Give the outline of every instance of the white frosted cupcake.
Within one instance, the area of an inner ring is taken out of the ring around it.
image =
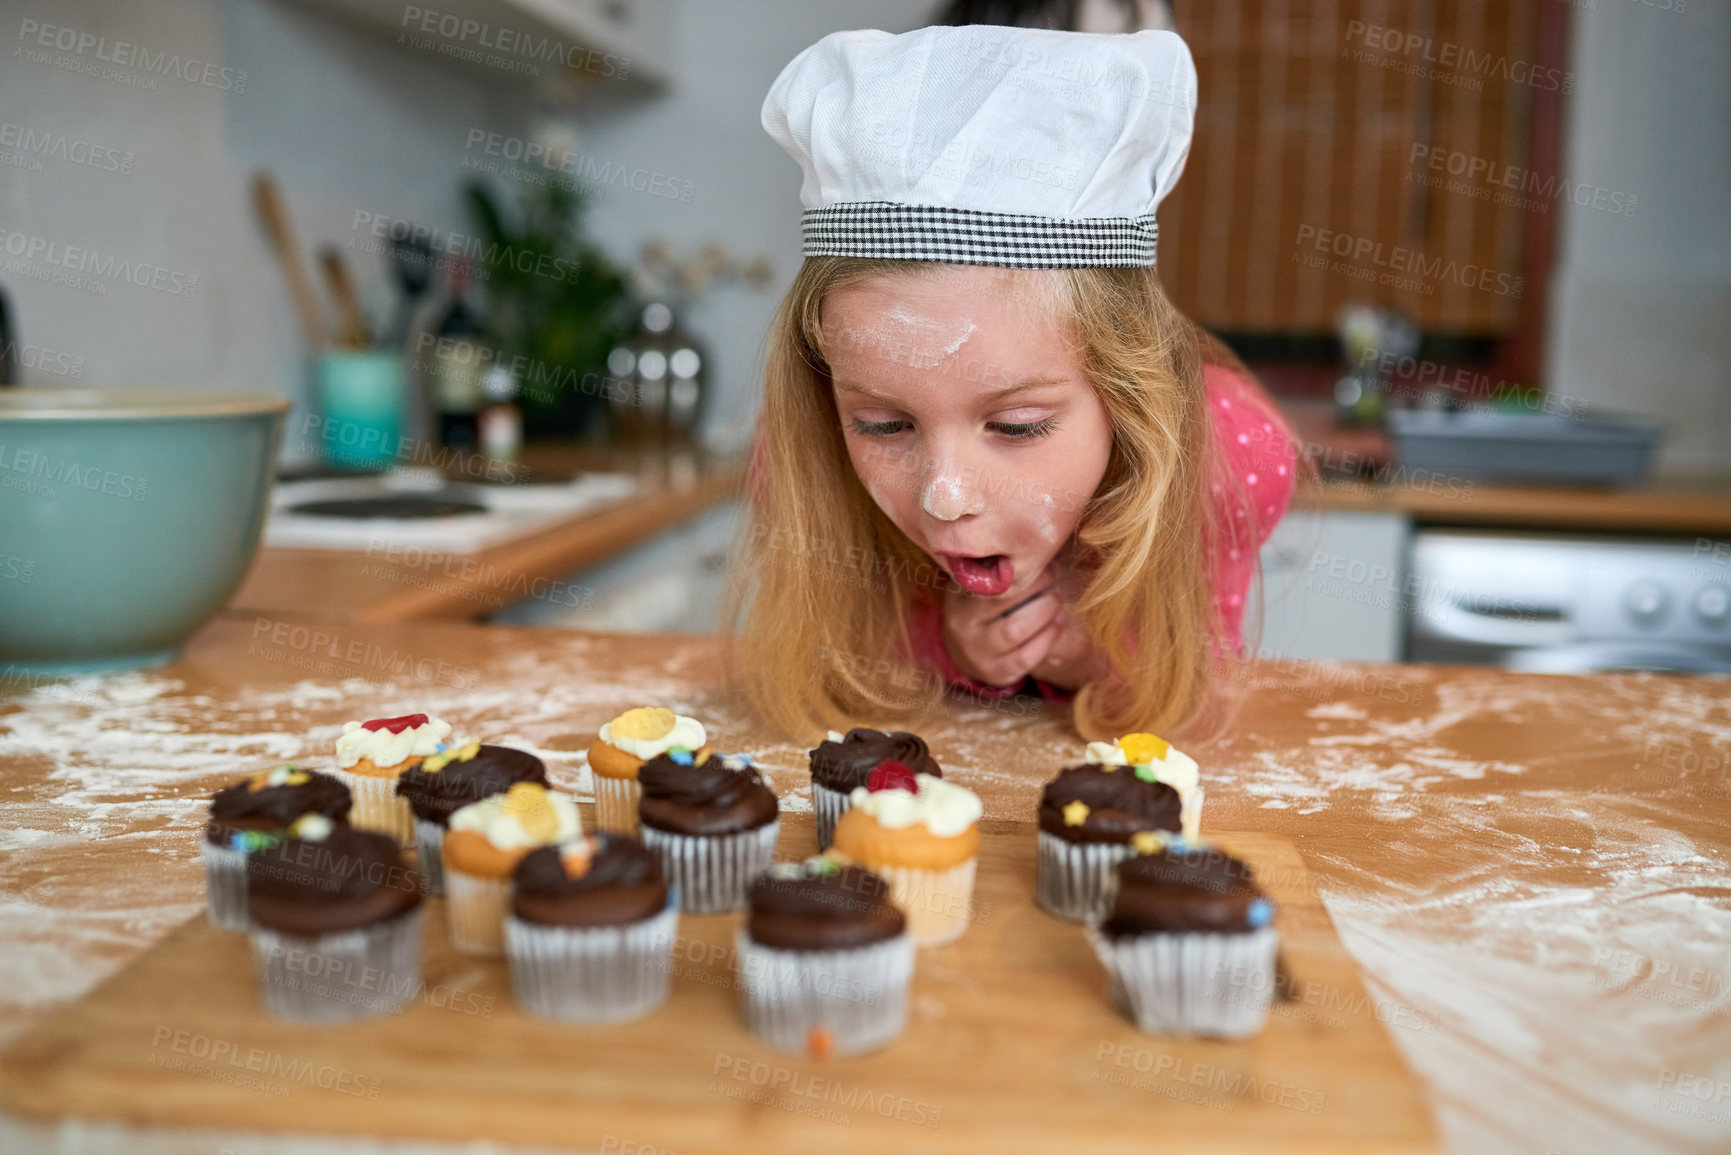
[[[576,800],[531,782],[518,782],[505,791],[453,812],[441,851],[449,926],[453,945],[465,953],[494,957],[504,953],[504,923],[510,896],[512,874],[521,859],[536,848],[570,842],[583,834]]]
[[[346,722],[336,744],[337,778],[348,787],[354,800],[349,822],[358,829],[388,833],[406,848],[415,844],[414,817],[408,801],[395,792],[399,776],[442,748],[452,729],[449,723],[420,713],[391,718]]]
[[[597,828],[635,835],[639,827],[639,802],[642,795],[637,774],[645,762],[676,750],[692,755],[712,753],[704,727],[694,718],[678,715],[666,707],[636,707],[602,725],[587,754],[594,784]]]
[[[1204,794],[1199,779],[1199,768],[1196,761],[1157,736],[1146,733],[1132,733],[1110,743],[1095,741],[1087,744],[1085,762],[1130,767],[1133,773],[1147,781],[1158,781],[1178,791],[1182,806],[1180,818],[1182,835],[1193,842],[1200,837],[1200,817]]]
[[[850,807],[837,822],[831,849],[889,881],[894,900],[907,916],[909,933],[917,946],[942,945],[961,937],[974,913],[972,898],[979,840],[977,824],[984,812],[979,798],[967,789],[929,775],[917,774],[900,762],[885,762],[872,771],[867,785],[853,790]]]

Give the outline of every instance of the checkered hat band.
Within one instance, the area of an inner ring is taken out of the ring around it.
[[[802,218],[803,254],[884,258],[1026,268],[1050,268],[1104,266],[1154,266],[1156,249],[1155,216],[1065,219],[885,202],[852,202],[805,210]]]

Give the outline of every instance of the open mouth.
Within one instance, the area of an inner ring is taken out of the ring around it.
[[[999,596],[1009,589],[1014,580],[1014,565],[1007,555],[998,554],[979,557],[966,557],[958,555],[942,554],[953,578],[964,591],[975,596],[992,597]]]

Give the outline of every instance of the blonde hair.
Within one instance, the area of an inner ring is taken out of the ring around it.
[[[753,498],[727,613],[739,634],[729,653],[730,676],[763,722],[792,738],[853,725],[911,724],[929,713],[944,693],[943,678],[918,668],[906,644],[917,601],[941,601],[941,570],[880,511],[853,470],[832,394],[820,320],[827,293],[875,277],[929,275],[938,265],[897,260],[813,256],[805,260],[773,320],[768,345],[760,442],[751,473]],[[1075,611],[1112,673],[1079,689],[1073,706],[1075,727],[1085,739],[1108,739],[1131,731],[1182,732],[1224,724],[1222,663],[1233,660],[1214,602],[1213,572],[1220,531],[1206,511],[1212,485],[1237,485],[1218,465],[1203,385],[1204,360],[1243,367],[1169,303],[1152,269],[1092,267],[1041,272],[1031,296],[1062,311],[1086,377],[1100,397],[1115,433],[1105,475],[1083,512],[1074,538],[1091,573]]]

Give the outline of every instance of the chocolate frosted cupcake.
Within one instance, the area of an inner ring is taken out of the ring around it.
[[[553,1019],[594,1022],[636,1018],[664,1002],[669,984],[671,948],[677,931],[678,899],[666,883],[659,858],[629,836],[603,833],[530,852],[515,868],[512,906],[504,927],[513,992],[519,1004],[533,1014]]]
[[[421,884],[392,837],[309,816],[297,821],[291,838],[251,854],[247,864],[251,936],[267,1011],[282,1018],[306,1021],[344,1021],[394,1010],[412,996],[419,985]]]
[[[1111,743],[1096,741],[1087,744],[1084,761],[1093,764],[1128,767],[1135,776],[1149,782],[1159,782],[1174,788],[1181,800],[1180,823],[1184,837],[1193,841],[1199,837],[1200,817],[1204,794],[1196,761],[1164,740],[1152,734],[1141,732],[1128,734]]]
[[[808,753],[813,784],[812,795],[819,850],[830,847],[835,823],[850,804],[853,790],[867,785],[871,771],[886,761],[899,762],[915,772],[941,779],[942,771],[923,739],[911,732],[889,731],[855,727],[844,735],[831,729],[826,740]]]
[[[718,913],[742,906],[749,886],[771,863],[779,830],[778,801],[748,757],[675,751],[645,761],[637,776],[642,795],[638,808],[644,845],[660,857],[667,876],[679,889],[682,909],[689,913]]]
[[[1180,831],[1181,800],[1177,791],[1164,783],[1138,778],[1129,768],[1107,764],[1092,764],[1067,768],[1044,787],[1038,813],[1037,900],[1040,906],[1059,917],[1085,921],[1101,918],[1110,906],[1115,879],[1114,866],[1135,853],[1131,840],[1140,834]]]
[[[884,878],[829,855],[798,864],[776,864],[750,887],[748,919],[736,938],[744,991],[743,1009],[750,1029],[773,1046],[822,1056],[863,1052],[886,1044],[903,1030],[915,949],[902,912],[891,899],[889,883]]]
[[[419,869],[427,881],[429,894],[443,894],[443,875],[440,850],[452,814],[466,805],[507,791],[519,781],[547,785],[545,766],[540,759],[522,750],[470,742],[432,754],[397,778],[396,794],[407,801],[413,814]]]
[[[1245,1038],[1262,1029],[1274,988],[1278,935],[1273,927],[1274,907],[1256,885],[1250,867],[1220,850],[1178,839],[1160,839],[1163,847],[1125,860],[1118,867],[1118,888],[1108,918],[1087,930],[1090,940],[1110,976],[1114,997],[1145,1032]],[[1157,836],[1137,836],[1146,843]]]
[[[287,839],[290,826],[303,815],[314,814],[345,824],[353,802],[348,788],[333,777],[287,764],[259,773],[215,793],[201,850],[207,876],[209,922],[220,929],[240,932],[247,929],[246,861],[250,853]]]

